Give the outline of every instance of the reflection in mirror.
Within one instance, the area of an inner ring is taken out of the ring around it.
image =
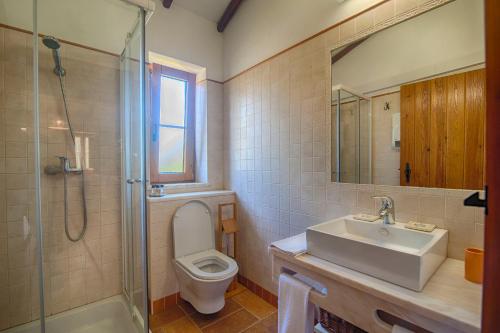
[[[371,183],[370,165],[371,161],[370,126],[371,117],[370,112],[370,99],[342,85],[332,86],[332,125],[337,135],[332,142],[332,174],[336,182],[357,183]],[[338,141],[340,149],[337,149],[334,143]]]
[[[469,189],[481,189],[484,182],[484,127],[485,97],[483,11],[482,1],[457,0],[332,52],[332,104],[331,108],[332,142],[332,181],[354,183]]]

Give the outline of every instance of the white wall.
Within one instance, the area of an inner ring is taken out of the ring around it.
[[[146,29],[147,37],[147,50],[151,51],[188,62],[207,68],[207,78],[215,80],[221,81],[223,77],[223,68],[222,64],[223,50],[223,38],[221,34],[217,32],[215,23],[193,13],[179,6],[176,6],[174,1],[172,7],[168,10],[164,8],[159,0],[155,0],[156,4],[156,11],[149,21]]]
[[[118,0],[43,0],[38,2],[38,29],[40,33],[54,36],[58,38],[114,53],[120,54],[124,47],[127,34],[133,28],[137,18],[138,8]],[[33,27],[32,6],[32,0],[0,0],[0,22],[12,26],[31,31]]]
[[[334,84],[343,84],[365,94],[382,89],[396,86],[413,81],[441,74],[485,62],[484,23],[484,10],[482,1],[457,0],[453,2],[374,35],[360,45],[333,65],[332,72]]]
[[[58,38],[118,54],[122,52],[127,34],[132,30],[137,19],[137,7],[125,3],[119,0],[41,0],[39,4],[39,33],[53,35]],[[146,26],[146,51],[152,51],[198,65],[207,68],[207,77],[214,80],[222,80],[223,76],[222,60],[223,56],[223,37],[216,29],[216,24],[181,7],[174,4],[168,10],[163,7],[160,0],[155,0],[156,10]],[[32,31],[32,0],[0,0],[0,23]]]
[[[334,0],[246,0],[242,4],[224,32],[224,77],[227,79],[285,49],[296,43],[301,41],[316,33],[369,7],[382,1],[380,0],[349,0],[339,4]]]

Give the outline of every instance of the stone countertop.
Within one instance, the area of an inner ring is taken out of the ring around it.
[[[446,323],[450,326],[465,332],[480,332],[481,314],[482,286],[468,281],[464,279],[464,261],[447,258],[429,281],[421,292],[417,292],[329,262],[307,254],[295,256],[286,253],[276,248],[270,248],[272,255],[312,271],[328,279],[332,279],[401,307],[437,321]]]

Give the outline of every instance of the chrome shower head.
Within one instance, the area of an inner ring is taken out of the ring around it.
[[[42,40],[43,44],[48,48],[52,50],[53,57],[55,64],[54,73],[58,75],[59,76],[63,76],[65,75],[65,71],[61,64],[60,47],[61,47],[60,43],[55,37],[51,36],[44,36]]]
[[[56,50],[60,48],[60,44],[58,40],[55,37],[51,36],[44,36],[42,40],[43,44],[47,47],[53,50]]]

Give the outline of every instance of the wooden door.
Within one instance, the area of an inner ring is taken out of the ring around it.
[[[465,74],[458,74],[447,77],[447,117],[446,122],[447,126],[446,143],[446,169],[445,174],[446,176],[445,187],[450,188],[459,189],[463,188],[464,162],[465,132]]]
[[[481,69],[402,86],[401,91],[401,120],[400,181],[401,185],[463,189],[482,189],[484,181],[484,124],[485,102],[485,69]],[[408,166],[411,171],[408,178]]]
[[[429,173],[430,151],[430,86],[429,81],[424,81],[415,84],[415,93],[414,97],[415,101],[414,111],[415,115],[414,148],[415,152],[414,159],[413,175],[414,181],[414,186],[429,186]]]
[[[431,93],[430,131],[430,137],[429,144],[430,148],[429,159],[429,187],[445,188],[446,184],[446,152],[445,154],[446,146],[447,129],[446,126],[446,101],[447,91],[446,78],[438,78],[430,81]]]
[[[484,126],[485,120],[485,105],[486,101],[485,82],[485,70],[479,70],[466,73],[465,104],[466,113],[465,114],[465,140],[464,181],[463,188],[468,189],[482,189],[484,182],[483,174],[484,170],[484,152],[485,130]]]
[[[488,211],[485,224],[485,252],[483,290],[482,333],[493,333],[498,332],[500,325],[499,311],[500,307],[500,182],[500,175],[498,171],[500,166],[500,44],[497,39],[500,34],[500,26],[498,18],[500,17],[500,2],[496,0],[485,0],[486,37],[486,88],[487,92],[486,107],[486,154],[487,158],[486,169],[486,183],[488,187]]]
[[[415,133],[415,85],[405,85],[401,87],[400,94],[400,114],[401,112],[400,120],[401,122],[400,131],[400,185],[415,186],[414,178],[411,171],[414,164],[415,154],[415,147],[414,143]]]

